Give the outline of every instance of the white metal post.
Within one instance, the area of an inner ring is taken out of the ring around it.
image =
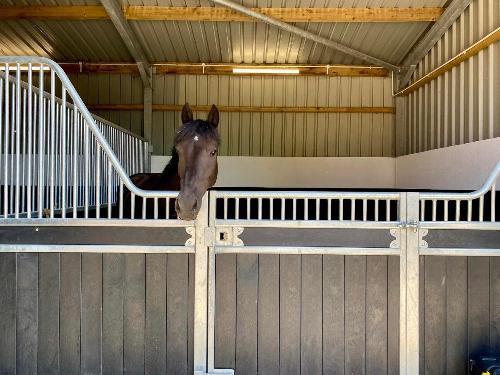
[[[403,193],[401,203],[401,218],[406,220],[401,236],[400,275],[400,375],[419,375],[419,230],[418,226],[419,212],[419,193]]]

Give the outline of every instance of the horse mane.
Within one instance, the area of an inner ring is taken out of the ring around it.
[[[179,156],[177,152],[175,147],[173,147],[172,150],[172,156],[169,162],[165,167],[162,173],[162,176],[165,177],[177,174],[178,168]]]

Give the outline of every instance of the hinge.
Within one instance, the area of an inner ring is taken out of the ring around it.
[[[420,223],[417,221],[412,221],[406,222],[402,221],[398,226],[400,228],[409,229],[407,228],[412,228],[415,234],[420,226]]]

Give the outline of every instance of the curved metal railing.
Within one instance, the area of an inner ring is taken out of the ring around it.
[[[493,169],[485,183],[475,191],[466,193],[428,192],[424,192],[420,193],[420,220],[424,222],[462,222],[466,223],[477,222],[495,222],[498,220],[496,214],[496,207],[497,203],[496,196],[496,182],[500,177],[500,163],[499,161],[494,169]]]
[[[154,209],[154,218],[169,218],[170,200],[176,197],[177,192],[143,190],[135,186],[128,175],[145,171],[148,159],[148,145],[146,140],[90,113],[62,68],[50,59],[38,57],[0,56],[0,154],[0,215],[0,219],[39,218],[72,218],[76,219],[125,218],[127,210],[134,219],[136,196],[143,207],[151,205]],[[124,196],[127,188],[131,192],[131,198],[125,208]],[[158,213],[158,207],[165,207],[166,213]],[[141,218],[147,218],[143,208]]]

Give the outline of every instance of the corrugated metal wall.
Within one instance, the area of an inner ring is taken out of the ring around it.
[[[432,81],[406,97],[407,134],[406,139],[406,152],[412,153],[476,141],[500,136],[500,44],[496,43]],[[500,2],[496,0],[474,0],[466,10],[433,48],[418,66],[413,78],[414,81],[436,68],[500,26]]]
[[[394,156],[394,114],[280,113],[221,113],[220,131],[222,140],[221,155],[270,156]],[[182,104],[188,102],[193,105],[215,104],[237,106],[284,106],[288,107],[303,106],[325,106],[336,107],[363,106],[372,107],[393,106],[391,91],[391,82],[390,78],[328,77],[312,76],[290,77],[255,77],[172,75],[156,75],[153,82],[153,104]],[[71,77],[86,104],[142,103],[142,87],[138,76],[111,74],[78,74]],[[176,127],[181,123],[179,113],[154,111],[153,116],[153,136],[154,154],[169,156]],[[98,115],[137,132],[142,130],[142,112],[96,111]],[[199,112],[195,115],[204,118],[207,114]]]

